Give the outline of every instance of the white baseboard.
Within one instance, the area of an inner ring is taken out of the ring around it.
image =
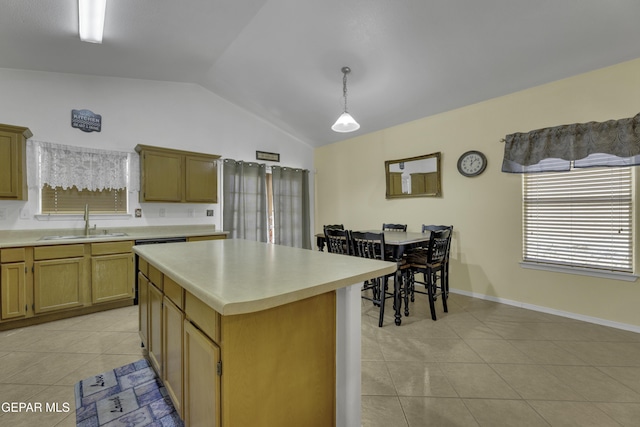
[[[522,308],[573,319],[605,326],[637,333],[640,333],[640,326],[617,322],[599,318],[553,309],[547,307],[524,303],[520,302],[486,295],[451,288],[449,292],[456,294],[464,295],[470,297],[491,301]]]

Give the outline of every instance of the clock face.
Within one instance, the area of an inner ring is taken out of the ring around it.
[[[459,158],[457,167],[460,173],[465,176],[476,176],[481,174],[485,169],[487,164],[487,160],[485,156],[481,152],[475,151],[470,151],[465,153]]]

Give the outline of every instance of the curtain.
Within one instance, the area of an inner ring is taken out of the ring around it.
[[[309,183],[308,170],[295,169],[283,167],[272,166],[272,180],[274,224],[274,243],[299,248],[311,249],[309,199]]]
[[[570,170],[572,161],[575,168],[607,166],[630,166],[640,164],[640,114],[630,118],[600,122],[579,123],[535,130],[525,133],[515,133],[506,136],[502,172],[525,173]]]
[[[268,241],[266,177],[266,168],[265,164],[249,163],[226,158],[223,162],[223,229],[229,232],[230,238],[237,238],[264,242]]]
[[[29,188],[39,188],[45,184],[66,189],[76,186],[79,190],[86,189],[93,191],[128,188],[129,191],[136,190],[139,183],[137,163],[137,156],[131,153],[94,149],[84,147],[70,146],[38,141],[30,141],[28,145],[28,182]]]

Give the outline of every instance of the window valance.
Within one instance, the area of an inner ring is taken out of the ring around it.
[[[135,153],[131,153],[94,149],[84,147],[72,146],[30,140],[29,145],[29,186],[32,187],[47,184],[53,187],[61,187],[66,189],[75,186],[79,189],[98,190],[127,188],[131,191],[138,181],[136,176],[137,164]]]
[[[631,166],[640,164],[640,114],[630,118],[600,122],[593,122],[565,125],[535,130],[525,133],[515,133],[506,136],[502,171],[512,173],[525,173],[570,170],[572,161],[575,168],[610,166]]]

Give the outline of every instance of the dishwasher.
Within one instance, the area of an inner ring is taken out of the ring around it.
[[[160,238],[140,239],[135,241],[135,245],[148,245],[153,244],[176,243],[180,243],[187,242],[187,237],[171,237],[169,238]],[[135,284],[134,305],[138,305],[138,282],[137,277],[138,267],[138,255],[135,258]]]

